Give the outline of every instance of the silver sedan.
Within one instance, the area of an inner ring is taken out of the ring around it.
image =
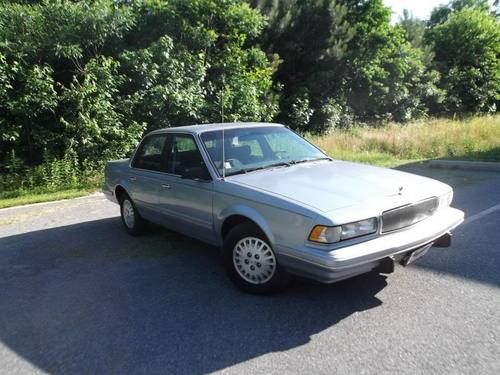
[[[124,227],[132,235],[141,234],[148,220],[221,248],[227,274],[237,286],[250,293],[269,293],[285,287],[291,275],[299,275],[327,283],[334,282],[373,270],[390,274],[396,261],[406,266],[426,253],[431,246],[449,246],[451,241],[450,231],[463,221],[464,213],[451,207],[453,192],[450,186],[434,180],[394,170],[335,160],[283,125],[262,123],[234,123],[189,126],[158,130],[150,133],[143,139],[130,159],[107,162],[103,192],[109,199],[120,204]]]

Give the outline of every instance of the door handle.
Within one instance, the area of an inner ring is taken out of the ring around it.
[[[161,184],[161,187],[165,189],[169,189],[172,187],[168,184]]]
[[[136,181],[136,177],[130,177],[130,179],[129,177],[130,181]]]

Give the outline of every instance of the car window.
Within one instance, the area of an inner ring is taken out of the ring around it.
[[[273,153],[281,159],[286,159],[292,155],[296,159],[300,159],[307,158],[310,153],[310,148],[304,148],[304,144],[302,139],[298,137],[289,137],[286,132],[271,132],[264,135],[266,141]]]
[[[132,167],[157,171],[162,171],[162,157],[165,146],[167,135],[165,134],[158,134],[156,135],[151,135],[145,138],[139,147],[135,155],[132,165]]]
[[[247,147],[250,152],[250,156],[256,157],[260,157],[264,156],[264,154],[261,146],[258,139],[255,138],[251,139],[240,139],[236,138],[240,147]]]
[[[240,173],[244,173],[251,170],[266,168],[278,164],[294,163],[327,158],[321,151],[307,141],[288,129],[283,127],[270,126],[269,127],[226,129],[223,142],[221,130],[203,132],[201,138],[212,161],[221,175],[222,173],[223,148],[224,150],[224,169],[227,176]]]
[[[167,163],[166,172],[181,175],[187,170],[193,168],[204,166],[203,159],[192,135],[184,134],[172,134],[170,143],[169,144],[169,151],[167,157]]]

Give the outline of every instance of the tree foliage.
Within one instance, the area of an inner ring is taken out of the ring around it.
[[[451,14],[466,8],[470,8],[477,9],[484,12],[488,12],[490,8],[488,0],[452,0],[445,4],[441,5],[433,9],[430,16],[429,23],[430,26],[435,26],[442,23],[446,21]]]
[[[322,132],[329,128],[328,124],[348,126],[344,121],[350,121],[354,118],[361,121],[388,120],[404,121],[425,115],[430,104],[442,100],[442,92],[436,85],[439,75],[426,65],[427,54],[406,39],[404,29],[390,24],[390,10],[379,0],[362,1],[342,0],[310,0],[302,1],[272,0],[255,0],[254,5],[260,8],[269,18],[270,22],[262,40],[269,54],[277,53],[282,61],[275,77],[284,85],[280,118],[295,127],[315,132]],[[333,114],[330,122],[326,119],[327,113]]]
[[[445,109],[451,112],[489,112],[496,111],[496,106],[500,99],[500,29],[498,21],[482,9],[466,7],[449,15],[448,19],[431,30],[428,38],[434,43],[435,57],[435,66],[442,73],[441,85],[448,93],[445,103]]]
[[[121,157],[127,154],[146,130],[198,122],[221,121],[222,109],[227,120],[272,120],[278,109],[273,75],[274,65],[253,42],[264,26],[264,17],[242,0],[200,0],[193,2],[178,0],[163,2],[145,0],[136,2],[103,0],[86,1],[46,0],[41,2],[4,2],[0,4],[0,164],[13,149],[22,160],[30,164],[43,162],[44,149],[53,157],[62,157],[69,152],[75,152],[81,164],[98,165],[107,159]]]
[[[126,156],[145,132],[157,128],[218,121],[281,121],[303,132],[321,133],[350,126],[356,122],[405,121],[430,115],[496,111],[500,93],[500,30],[498,17],[487,0],[455,0],[434,10],[428,22],[416,19],[406,13],[397,25],[390,22],[390,11],[381,0],[136,0],[74,0],[4,1],[0,2],[0,171],[11,173],[25,165],[35,166],[43,162],[57,167],[59,160],[65,160],[64,165],[77,165],[82,168],[102,165],[104,160]]]

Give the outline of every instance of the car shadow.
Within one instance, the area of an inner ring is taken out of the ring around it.
[[[54,373],[206,373],[225,368],[272,352],[283,351],[308,343],[315,334],[327,329],[354,313],[363,311],[382,305],[376,294],[386,286],[386,277],[372,273],[333,285],[321,285],[300,281],[281,294],[265,297],[247,295],[234,288],[226,278],[219,262],[218,250],[177,234],[158,228],[141,238],[126,236],[117,217],[0,238],[0,340],[11,350],[43,371]]]

